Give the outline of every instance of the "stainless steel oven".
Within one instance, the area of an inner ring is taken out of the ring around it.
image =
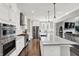
[[[0,56],[10,55],[16,48],[16,29],[15,25],[7,24],[0,23]]]
[[[16,48],[16,40],[15,39],[13,40],[8,40],[2,41],[4,40],[0,41],[3,43],[0,43],[0,56],[7,56],[11,54]]]
[[[16,29],[15,25],[5,24],[1,24],[0,28],[1,32],[0,30],[1,34],[0,32],[1,37],[10,36],[11,34],[15,34],[16,33]]]
[[[1,37],[9,35],[8,34],[8,30],[9,29],[5,28],[0,29],[2,30],[1,36],[2,35]]]
[[[11,54],[16,48],[16,41],[14,40],[11,41],[3,45],[3,56]]]

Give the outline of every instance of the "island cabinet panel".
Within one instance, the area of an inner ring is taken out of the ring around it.
[[[44,51],[43,49],[43,55],[46,56],[60,56],[60,47],[58,46],[43,46]]]

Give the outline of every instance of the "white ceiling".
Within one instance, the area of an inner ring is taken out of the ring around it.
[[[53,8],[53,3],[17,3],[19,9],[28,17],[34,17],[42,20],[43,19],[47,19],[48,15],[48,9],[50,11],[49,15],[51,20],[52,17],[53,19],[53,10],[54,6]],[[72,9],[79,8],[79,3],[56,3],[56,16],[57,18],[63,15],[67,12],[71,11]]]

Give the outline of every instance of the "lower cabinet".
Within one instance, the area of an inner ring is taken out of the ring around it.
[[[44,48],[43,52],[43,56],[60,56],[60,47],[58,46],[43,46],[43,50]]]
[[[70,56],[70,46],[68,45],[45,45],[47,46],[43,46],[43,54],[41,55],[46,56]]]
[[[16,47],[18,50],[22,50],[20,49],[24,48],[24,37],[18,37],[16,41]]]

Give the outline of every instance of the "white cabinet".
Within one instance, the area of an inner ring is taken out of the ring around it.
[[[46,56],[60,56],[60,47],[58,46],[44,46],[43,45],[44,51],[43,55]]]
[[[17,37],[16,44],[17,49],[20,49],[24,47],[24,37]]]
[[[28,21],[27,23],[27,17],[25,15],[24,19],[25,29],[27,29],[27,25]]]
[[[12,24],[16,24],[17,19],[16,19],[18,15],[17,12],[18,11],[17,7],[15,3],[0,3],[0,23],[1,21],[5,23],[6,23],[10,24],[8,23]]]
[[[17,37],[16,44],[16,49],[18,53],[17,55],[21,52],[24,47],[24,37]]]
[[[67,45],[46,45],[48,46],[43,46],[43,50],[44,48],[43,53],[42,55],[47,56],[70,56],[70,47]]]
[[[0,20],[3,20],[8,21],[9,17],[8,14],[9,10],[8,12],[8,6],[5,4],[1,3],[0,6]]]
[[[10,4],[9,5],[9,20],[12,24],[16,24],[17,18],[16,20],[17,16],[17,9],[16,4],[12,3]]]

